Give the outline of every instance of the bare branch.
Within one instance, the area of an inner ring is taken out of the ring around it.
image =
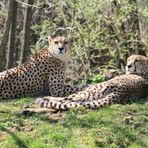
[[[43,7],[40,7],[33,5],[28,4],[24,2],[22,2],[18,0],[16,0],[17,2],[24,5],[29,7],[38,8],[39,9]]]

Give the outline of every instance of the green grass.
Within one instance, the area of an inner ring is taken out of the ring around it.
[[[87,148],[95,148],[99,147],[114,148],[128,148],[137,148],[148,147],[148,99],[141,101],[136,101],[131,104],[121,105],[115,105],[97,110],[87,110],[83,108],[73,109],[69,111],[56,113],[37,114],[28,115],[26,116],[21,114],[21,109],[25,103],[32,103],[34,102],[32,98],[25,98],[18,100],[13,100],[0,103],[0,148],[19,148],[17,147],[25,148]]]

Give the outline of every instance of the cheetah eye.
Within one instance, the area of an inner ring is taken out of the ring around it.
[[[68,44],[68,41],[65,41],[64,44]]]
[[[56,44],[58,44],[58,41],[53,42]]]
[[[140,62],[140,60],[136,59],[135,62]]]

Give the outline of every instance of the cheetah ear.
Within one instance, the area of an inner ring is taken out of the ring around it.
[[[49,34],[48,38],[48,42],[50,45],[52,38]]]
[[[71,45],[75,42],[75,38],[73,37],[68,37],[68,39]]]

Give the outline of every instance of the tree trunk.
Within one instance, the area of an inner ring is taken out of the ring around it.
[[[20,64],[24,63],[27,59],[29,55],[30,50],[29,49],[30,33],[30,27],[32,16],[32,7],[28,6],[26,6],[26,8],[24,18],[23,34],[22,46],[21,50],[20,63]],[[30,5],[33,5],[33,0],[26,0],[25,2]]]
[[[9,33],[10,26],[11,24],[12,16],[13,12],[14,0],[9,0],[8,3],[8,12],[7,14],[5,26],[2,40],[0,47],[0,71],[4,71],[2,70],[6,69],[6,63],[5,65],[6,61],[7,49],[7,45]]]
[[[13,15],[12,19],[10,32],[9,36],[9,40],[8,49],[9,57],[7,59],[7,68],[11,68],[15,65],[15,61],[14,57],[16,52],[16,46],[15,42],[16,36],[16,27],[17,13],[17,3],[15,0],[13,10]]]

